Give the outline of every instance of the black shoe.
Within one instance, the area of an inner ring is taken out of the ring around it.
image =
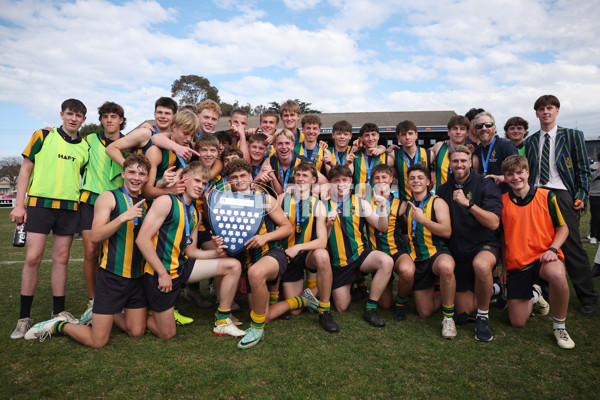
[[[369,293],[366,287],[362,286],[358,286],[352,290],[351,293],[351,301],[354,302],[359,301],[367,297]]]
[[[338,325],[329,311],[324,311],[323,313],[319,314],[319,321],[322,326],[324,330],[330,333],[335,333],[339,331],[339,327]]]
[[[465,312],[460,312],[462,313],[456,313],[452,316],[454,320],[456,325],[462,325],[471,322],[475,322],[476,318],[469,314]]]
[[[591,273],[593,278],[594,277],[600,276],[600,264],[595,263],[593,267]]]
[[[585,304],[583,305],[582,305],[580,311],[581,309],[582,314],[589,316],[593,316],[597,314],[597,306],[594,304]]]
[[[492,340],[493,338],[489,328],[490,323],[488,318],[482,317],[476,317],[475,339],[479,341],[488,342]]]
[[[373,326],[378,327],[384,327],[385,325],[385,320],[381,318],[378,314],[376,309],[372,309],[368,310],[365,310],[364,314],[363,315],[363,319],[368,322]]]
[[[506,309],[507,307],[507,291],[506,286],[502,285],[500,285],[501,289],[501,293],[496,297],[496,307],[502,310]]]
[[[405,321],[406,319],[406,311],[404,306],[398,307],[400,306],[396,306],[395,309],[394,315],[394,319],[397,321]]]
[[[291,314],[288,312],[284,314],[279,317],[279,319],[284,320],[290,320],[291,318]]]

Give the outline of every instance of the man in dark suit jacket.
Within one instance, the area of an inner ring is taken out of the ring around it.
[[[534,105],[536,115],[540,121],[541,130],[526,138],[525,143],[526,153],[531,173],[529,180],[530,185],[548,188],[557,196],[559,207],[569,228],[569,236],[562,247],[565,257],[566,268],[581,304],[581,312],[587,315],[593,315],[597,313],[597,294],[594,288],[588,257],[582,245],[579,232],[579,223],[578,212],[583,209],[588,198],[590,183],[590,171],[585,146],[584,136],[581,131],[557,126],[556,119],[559,112],[560,104],[559,99],[552,95],[544,95],[537,99]],[[548,149],[543,148],[547,139],[549,144]]]

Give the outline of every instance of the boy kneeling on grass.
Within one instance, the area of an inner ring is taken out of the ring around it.
[[[569,292],[563,260],[564,256],[560,248],[566,239],[569,231],[560,211],[554,194],[547,189],[532,187],[528,184],[529,170],[527,159],[523,156],[513,155],[504,160],[501,167],[504,178],[510,190],[502,196],[503,206],[502,216],[504,257],[502,276],[502,283],[507,285],[508,311],[510,324],[515,327],[524,327],[535,302],[543,315],[548,313],[548,306],[541,294],[541,288],[535,283],[541,278],[549,283],[550,303],[552,313],[554,333],[558,346],[565,349],[573,349],[575,344],[565,329],[565,323],[569,298]]]
[[[124,161],[121,173],[124,183],[121,188],[101,193],[95,202],[91,236],[92,242],[101,244],[102,256],[95,285],[95,297],[91,315],[92,327],[70,323],[64,315],[58,315],[53,319],[36,324],[24,335],[27,340],[38,338],[42,341],[53,334],[64,334],[89,347],[96,348],[104,347],[109,340],[113,323],[133,337],[143,336],[146,328],[146,300],[143,283],[142,255],[134,241],[145,216],[145,200],[139,198],[139,192],[148,179],[148,174],[151,166],[149,160],[144,155],[133,153]]]

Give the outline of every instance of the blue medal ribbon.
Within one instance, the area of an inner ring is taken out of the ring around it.
[[[285,193],[286,186],[287,186],[290,174],[290,171],[293,169],[295,161],[295,154],[292,158],[290,165],[284,176],[283,167],[280,160],[278,159],[279,168],[280,176],[282,183],[283,190]]]
[[[179,162],[183,169],[184,168],[188,165],[187,164],[182,158],[177,155],[176,156]]]
[[[343,153],[343,157],[341,160],[339,156],[340,153],[334,148],[334,153],[338,165],[345,165],[345,162],[347,154],[347,150]]]
[[[299,200],[299,201],[296,205],[296,231],[297,233],[301,233],[301,226],[308,218],[310,214],[308,211],[304,217],[302,217],[303,205],[303,200]],[[310,197],[308,200],[310,206]]]
[[[494,136],[490,145],[488,149],[487,158],[484,158],[483,151],[483,146],[481,149],[481,156],[484,172],[484,174],[487,174],[489,159],[491,155],[494,144],[496,140],[497,136]]]
[[[129,194],[123,185],[120,189],[124,195],[126,199],[126,201],[128,205],[128,209],[132,208],[133,206],[132,200]],[[138,226],[138,218],[135,218],[134,221],[134,226]]]
[[[416,234],[417,222],[411,217],[412,227],[411,234],[413,238],[414,238]],[[422,209],[424,201],[425,202],[430,197],[429,193],[427,194],[426,194],[424,198],[419,202],[418,207],[418,208]]]
[[[261,168],[261,165],[256,165],[258,166],[252,166],[252,175],[253,179],[255,179],[259,172]]]
[[[318,146],[315,146],[315,148],[313,148],[312,153],[310,159],[311,162],[313,162],[315,155],[318,151]],[[304,154],[307,158],[308,156],[308,150],[304,142],[303,141],[302,146],[304,150]]]
[[[418,162],[419,158],[419,154],[420,152],[418,147],[414,158],[412,163],[412,165],[410,161],[410,157],[402,148],[403,157],[407,168],[409,168],[413,165],[416,165]]]
[[[369,163],[367,154],[365,149],[363,154],[364,158],[364,160],[367,172],[367,180],[370,181],[371,179],[371,171],[373,167],[374,162],[376,157],[375,156],[371,156],[372,158],[370,163]]]
[[[182,194],[179,198],[182,203],[184,208],[185,228],[185,244],[190,246],[193,242],[192,238],[190,236],[190,220],[192,220],[194,215],[193,208],[193,202],[188,207],[185,202]]]

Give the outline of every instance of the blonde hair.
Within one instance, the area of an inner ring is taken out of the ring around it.
[[[286,129],[278,129],[274,134],[273,139],[273,143],[275,143],[280,136],[284,136],[291,140],[293,142],[295,142],[295,135],[290,130]]]
[[[198,132],[200,128],[200,124],[198,119],[195,113],[189,110],[185,109],[177,113],[174,117],[172,123],[185,132],[194,134]]]

